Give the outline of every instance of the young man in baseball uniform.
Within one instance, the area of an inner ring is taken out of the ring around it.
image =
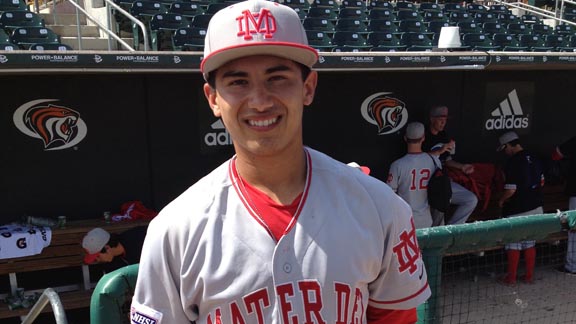
[[[566,179],[565,193],[569,198],[568,210],[576,210],[576,135],[556,147],[553,153],[552,159],[556,161],[564,159],[569,160],[569,164],[568,173]],[[567,252],[565,260],[565,264],[561,265],[558,270],[567,274],[576,275],[576,231],[570,230],[568,233]]]
[[[384,183],[303,145],[302,122],[303,108],[313,102],[318,74],[310,68],[317,62],[317,52],[309,46],[297,12],[288,7],[271,1],[250,0],[231,5],[214,15],[208,27],[201,70],[207,81],[203,89],[214,116],[221,117],[232,137],[236,155],[206,176],[165,207],[151,223],[144,244],[131,312],[131,323],[286,323],[412,323],[416,321],[415,307],[425,301],[430,293],[409,206]]]
[[[445,129],[447,123],[449,110],[446,106],[435,106],[430,109],[429,116],[429,123],[425,133],[426,138],[422,146],[424,151],[438,156],[442,162],[444,167],[456,169],[460,170],[466,174],[474,173],[474,166],[471,164],[457,162],[453,158],[455,151],[455,141],[448,134]],[[476,207],[478,200],[475,194],[456,182],[451,181],[452,197],[451,204],[456,205],[456,209],[446,223],[447,225],[465,223]],[[432,210],[433,217],[435,221],[435,225],[441,225],[445,214],[436,210]]]
[[[422,144],[425,138],[425,128],[423,124],[418,122],[412,122],[407,125],[404,139],[407,144],[407,154],[392,163],[390,168],[387,182],[395,192],[407,202],[411,207],[416,228],[422,228],[431,227],[433,223],[428,200],[427,186],[429,180],[432,175],[441,164],[437,156],[422,151]]]
[[[499,200],[498,204],[502,209],[502,217],[509,217],[539,214],[543,214],[543,199],[542,188],[544,181],[542,163],[536,156],[523,149],[518,136],[513,130],[505,133],[499,137],[499,145],[498,150],[509,156],[504,168],[505,183],[503,193]],[[520,251],[523,251],[526,272],[522,280],[527,283],[533,283],[533,275],[536,256],[535,241],[529,240],[506,244],[505,248],[507,253],[507,275],[498,282],[508,285],[516,285],[517,275],[517,270],[520,258]]]

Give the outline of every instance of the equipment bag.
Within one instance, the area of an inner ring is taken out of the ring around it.
[[[445,173],[437,163],[435,159],[431,156],[430,156],[434,162],[436,169],[433,173],[429,181],[427,186],[428,200],[429,206],[441,212],[446,213],[449,208],[452,196],[451,181],[447,173]]]

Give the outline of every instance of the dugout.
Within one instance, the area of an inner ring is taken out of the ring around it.
[[[25,215],[54,217],[65,214],[69,220],[99,218],[104,210],[116,211],[123,202],[140,199],[148,207],[159,209],[209,171],[230,157],[233,152],[230,139],[221,122],[212,116],[201,90],[203,80],[198,68],[201,57],[193,53],[181,53],[73,52],[47,53],[5,52],[0,56],[1,118],[0,136],[4,143],[0,156],[0,193],[3,203],[0,219],[4,224]],[[321,57],[317,67],[320,72],[320,79],[314,104],[305,110],[304,125],[305,144],[327,153],[344,162],[356,161],[371,168],[373,176],[385,180],[390,163],[404,153],[403,132],[406,123],[414,120],[425,121],[427,109],[434,103],[446,104],[450,109],[449,130],[457,139],[456,153],[458,160],[470,162],[497,162],[503,159],[495,150],[499,133],[514,128],[523,138],[525,146],[547,156],[555,144],[573,135],[573,95],[576,88],[576,55],[568,53],[533,53],[427,52],[423,53],[330,53]]]

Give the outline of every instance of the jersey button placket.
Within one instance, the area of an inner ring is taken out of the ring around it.
[[[284,263],[283,268],[283,269],[285,273],[290,273],[292,270],[292,265],[289,263]]]

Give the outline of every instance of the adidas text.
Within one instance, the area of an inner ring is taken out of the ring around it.
[[[219,146],[232,145],[232,140],[229,133],[225,131],[221,132],[212,132],[206,133],[205,138],[204,136],[204,141],[207,146]]]
[[[501,116],[497,118],[493,118],[486,120],[485,127],[488,130],[496,130],[513,129],[517,129],[528,128],[529,124],[529,117],[520,117],[513,115],[511,116]]]

